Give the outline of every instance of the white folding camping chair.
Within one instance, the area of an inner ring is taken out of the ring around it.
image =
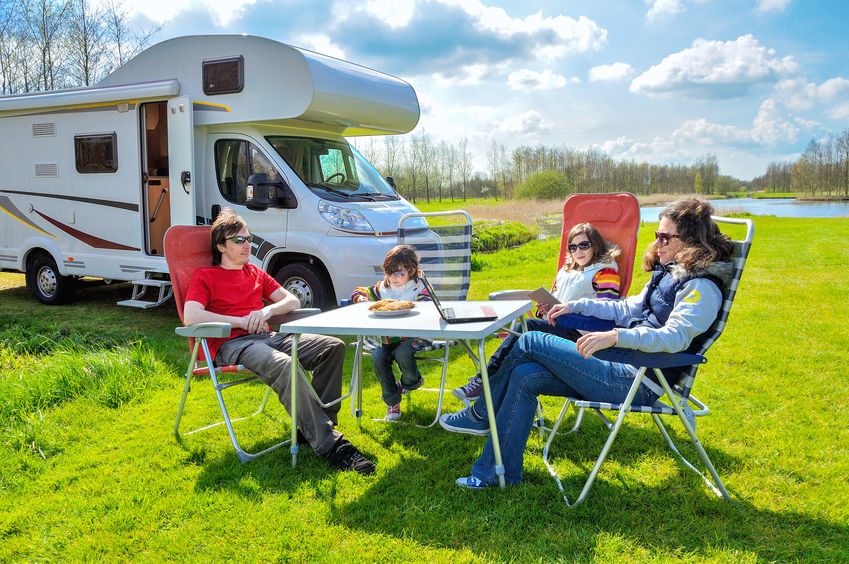
[[[400,219],[397,232],[397,244],[406,244],[412,246],[419,256],[421,269],[442,300],[466,300],[470,284],[471,262],[472,219],[466,211],[446,211],[426,213],[408,213]],[[433,421],[423,427],[431,427],[437,423],[441,414],[450,349],[457,341],[437,341],[429,341],[416,355],[417,360],[442,363],[441,379],[439,388],[420,388],[424,391],[434,391],[439,393],[436,415]],[[375,345],[365,336],[359,336],[356,345],[367,351]],[[462,342],[473,362],[477,362],[477,355]],[[352,399],[351,410],[355,417],[358,412]],[[431,356],[424,354],[433,351],[440,351],[440,356]],[[359,374],[354,373],[353,379],[359,378]]]
[[[624,402],[619,405],[579,398],[568,398],[552,429],[543,451],[543,460],[554,478],[568,506],[578,505],[585,499],[628,413],[643,413],[650,414],[669,447],[678,455],[687,467],[698,474],[717,495],[730,500],[726,489],[695,432],[696,418],[709,415],[709,408],[691,394],[698,366],[706,361],[704,354],[717,339],[725,327],[750,248],[753,236],[753,222],[748,219],[712,217],[716,223],[741,224],[746,226],[745,239],[734,241],[734,251],[732,255],[734,270],[732,281],[724,296],[722,307],[716,320],[706,333],[706,338],[695,353],[645,353],[629,349],[611,348],[598,351],[593,355],[604,360],[630,364],[641,367]],[[610,433],[575,503],[569,502],[557,473],[548,460],[552,443],[564,417],[570,406],[580,409],[589,409],[618,412],[616,420],[612,422],[602,415]],[[676,415],[684,427],[701,459],[714,481],[709,479],[681,454],[669,435],[661,420],[660,415]],[[633,406],[632,401],[641,383],[648,380],[645,372],[651,369],[659,384],[658,392],[663,394],[652,406]],[[594,330],[609,330],[613,323],[577,315],[563,315],[557,321],[577,329]],[[674,367],[689,367],[683,378],[675,386],[670,386],[661,369]]]

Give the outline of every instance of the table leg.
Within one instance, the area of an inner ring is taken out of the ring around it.
[[[503,464],[496,424],[496,419],[493,406],[486,364],[483,360],[480,363],[480,370],[483,386],[483,391],[489,420],[490,430],[490,437],[493,443],[495,459],[495,470],[501,489],[506,487],[504,475],[505,471]],[[479,350],[478,356],[481,360],[486,358],[484,349],[485,339],[481,339],[478,346]]]
[[[356,349],[355,358],[355,363],[358,377],[357,382],[357,404],[356,415],[358,426],[361,430],[361,422],[363,410],[362,409],[362,391],[363,369],[363,359],[364,337],[359,336],[360,341],[359,345]]]
[[[292,467],[295,468],[297,463],[298,446],[297,437],[297,399],[298,359],[297,348],[300,334],[294,332],[290,356],[291,360],[290,387],[291,398],[290,403],[291,431],[291,437],[290,450],[292,457]]]

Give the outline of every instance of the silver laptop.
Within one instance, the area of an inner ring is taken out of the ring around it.
[[[422,281],[441,317],[448,323],[460,323],[490,321],[497,319],[497,315],[494,309],[490,306],[465,306],[443,307],[433,287],[422,273]]]

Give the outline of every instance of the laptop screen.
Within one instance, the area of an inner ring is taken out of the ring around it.
[[[444,317],[443,309],[438,297],[433,287],[423,272],[421,278],[421,279],[430,296],[431,299],[442,317]]]

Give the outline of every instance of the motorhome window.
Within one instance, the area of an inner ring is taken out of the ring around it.
[[[257,146],[244,140],[226,139],[215,142],[215,158],[217,178],[220,192],[227,201],[243,205],[246,199],[246,190],[248,177],[252,174],[261,173],[267,174],[270,181],[278,181],[282,179],[281,175],[270,160],[263,154]]]
[[[341,200],[353,198],[359,198],[363,200],[386,199],[398,199],[397,194],[385,181],[368,161],[346,142],[325,139],[279,136],[270,136],[265,139],[308,187],[314,191],[329,199]]]
[[[115,173],[118,167],[117,158],[117,136],[115,132],[108,134],[84,135],[78,135],[74,137],[76,170],[80,173]]]
[[[204,60],[202,66],[203,92],[208,95],[214,95],[241,92],[244,86],[244,58],[241,56]]]

